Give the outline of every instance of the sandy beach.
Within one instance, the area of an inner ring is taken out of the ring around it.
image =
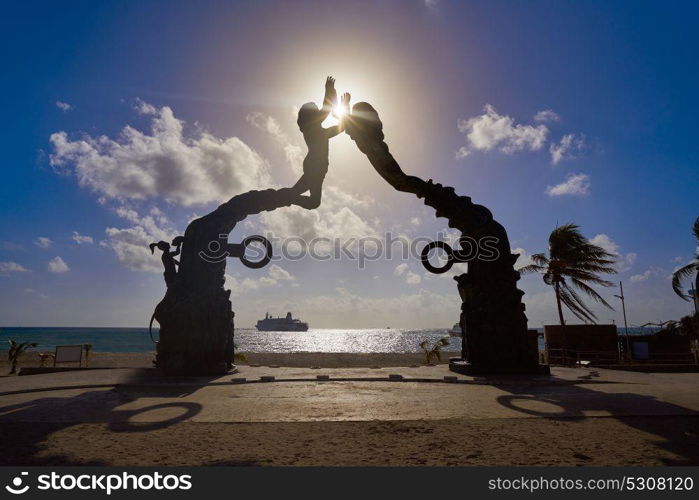
[[[256,423],[177,423],[166,428],[139,432],[113,425],[83,423],[72,425],[44,423],[39,424],[3,423],[0,433],[7,448],[0,458],[0,465],[97,465],[132,466],[225,465],[335,466],[410,466],[583,465],[608,466],[697,465],[699,461],[698,443],[699,422],[698,418],[670,417],[663,419],[644,417],[628,417],[616,419],[575,419],[563,420],[507,419],[480,420],[460,419],[428,421]],[[674,443],[668,451],[666,439]]]

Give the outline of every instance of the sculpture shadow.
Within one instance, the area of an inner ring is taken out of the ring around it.
[[[105,462],[85,460],[76,460],[65,454],[44,455],[45,443],[53,434],[75,427],[74,439],[84,439],[89,442],[89,429],[86,436],[80,436],[80,424],[105,424],[110,432],[127,433],[136,433],[152,431],[165,428],[190,419],[202,411],[201,404],[190,402],[171,402],[152,405],[132,410],[117,409],[122,405],[130,403],[137,399],[115,389],[106,388],[102,390],[94,390],[67,397],[43,397],[0,407],[0,440],[3,444],[3,452],[0,456],[0,466],[32,465],[111,465]],[[133,421],[136,417],[150,412],[174,410],[176,414],[141,422]],[[53,390],[67,390],[71,388],[64,387]],[[148,394],[153,397],[157,392]]]
[[[665,465],[699,465],[699,412],[661,400],[653,396],[626,392],[606,392],[593,389],[598,383],[592,382],[570,383],[562,385],[533,385],[519,384],[515,381],[505,383],[494,381],[491,385],[511,394],[498,396],[497,401],[500,405],[529,417],[537,417],[555,421],[583,420],[593,418],[610,418],[632,429],[638,430],[661,439],[654,441],[654,445],[683,458],[676,460],[659,457]],[[603,384],[612,387],[618,383],[612,382]],[[598,415],[589,416],[591,412],[599,412]]]

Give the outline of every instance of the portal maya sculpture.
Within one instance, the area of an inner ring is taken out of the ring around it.
[[[259,268],[270,262],[272,247],[263,236],[251,236],[239,244],[228,244],[228,235],[236,225],[249,215],[293,205],[312,210],[320,205],[323,181],[328,169],[328,140],[344,130],[367,157],[374,168],[394,189],[414,194],[436,210],[436,217],[446,217],[450,227],[458,229],[464,237],[475,238],[491,237],[499,256],[492,260],[470,260],[467,272],[455,277],[462,302],[460,322],[463,333],[461,359],[451,361],[451,368],[456,371],[474,373],[539,373],[538,349],[527,333],[527,321],[521,299],[523,294],[516,286],[520,274],[513,267],[519,255],[511,253],[506,231],[493,217],[488,208],[473,203],[469,197],[457,195],[453,188],[405,174],[389,151],[378,114],[369,103],[357,103],[349,114],[350,94],[344,94],[341,101],[345,111],[338,125],[325,129],[320,125],[336,104],[337,96],[332,78],[327,78],[322,109],[309,102],[299,110],[298,123],[309,150],[304,162],[303,176],[293,187],[249,192],[235,196],[212,212],[191,222],[183,235],[173,240],[174,252],[165,241],[150,246],[162,250],[167,291],[152,316],[160,325],[160,339],[157,345],[156,366],[167,375],[214,375],[226,373],[233,367],[234,316],[229,292],[224,289],[226,258],[237,256],[245,266]],[[251,263],[245,256],[245,247],[256,240],[265,246],[265,258]],[[432,247],[447,247],[444,242],[435,242],[423,251],[423,261],[430,272],[444,272],[428,264],[427,254]],[[452,260],[457,262],[462,249],[451,252]]]

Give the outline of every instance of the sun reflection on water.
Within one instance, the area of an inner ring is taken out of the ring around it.
[[[257,352],[335,352],[358,353],[391,353],[422,352],[418,344],[424,340],[434,342],[448,335],[448,329],[311,329],[306,332],[261,332],[254,329],[236,329],[236,343],[240,351]],[[459,338],[450,338],[450,343],[446,351],[459,351],[461,342]]]

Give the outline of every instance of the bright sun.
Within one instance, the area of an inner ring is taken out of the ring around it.
[[[331,113],[323,123],[324,128],[325,127],[337,125],[345,114],[347,110],[339,103],[333,107]]]
[[[346,110],[343,106],[338,104],[339,105],[334,106],[333,111],[333,115],[338,118],[339,118],[345,115]]]

